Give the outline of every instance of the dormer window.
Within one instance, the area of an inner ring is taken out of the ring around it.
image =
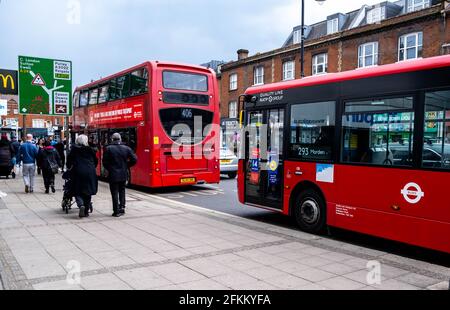
[[[367,24],[371,24],[378,23],[385,19],[386,17],[386,11],[385,7],[378,7],[368,11],[367,16]]]
[[[412,12],[424,9],[430,6],[430,0],[407,0],[408,2],[407,12]]]
[[[301,31],[299,30],[297,30],[293,32],[293,44],[299,44],[301,41]]]
[[[338,32],[339,32],[339,19],[337,18],[329,20],[328,19],[327,26],[327,34],[332,34]]]

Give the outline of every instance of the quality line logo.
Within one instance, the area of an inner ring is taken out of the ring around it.
[[[406,201],[411,204],[416,204],[420,202],[425,196],[425,193],[424,193],[419,185],[415,183],[408,183],[401,192],[401,193]]]

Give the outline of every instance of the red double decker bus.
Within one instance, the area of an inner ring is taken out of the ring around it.
[[[294,217],[302,230],[312,233],[321,232],[327,225],[450,253],[450,200],[447,195],[450,182],[450,55],[320,76],[250,88],[242,97],[244,128],[238,178],[239,198],[242,203],[277,211]]]
[[[98,150],[98,157],[101,162],[105,146],[110,142],[112,134],[120,133],[124,143],[134,149],[138,157],[138,164],[129,171],[129,184],[153,188],[211,183],[220,183],[219,145],[220,131],[216,130],[219,125],[219,103],[217,82],[214,71],[202,67],[164,62],[147,62],[76,89],[74,95],[74,109],[72,138],[81,133],[88,135],[91,146]],[[104,177],[106,172],[100,164],[97,175]]]

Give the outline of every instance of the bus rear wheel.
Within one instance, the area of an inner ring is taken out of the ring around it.
[[[326,207],[325,202],[322,196],[316,191],[312,189],[308,189],[300,193],[296,198],[294,202],[294,210],[293,214],[297,223],[301,230],[309,233],[318,234],[324,230],[326,226]]]

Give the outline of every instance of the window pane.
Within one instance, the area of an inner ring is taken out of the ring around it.
[[[334,144],[335,122],[335,102],[323,102],[319,103],[301,104],[292,106],[291,115],[291,137],[289,149],[291,157],[306,160],[330,160],[334,157],[332,153]]]
[[[121,98],[116,95],[117,84],[117,80],[116,79],[112,79],[110,82],[109,87],[109,99],[111,100],[115,100]]]
[[[365,60],[365,65],[368,66],[372,66],[373,64],[373,60],[372,56],[368,56],[370,57],[366,57]]]
[[[342,161],[352,163],[363,163],[376,165],[399,166],[412,166],[413,148],[414,112],[406,112],[404,113],[350,114],[343,116],[343,132]]]
[[[322,64],[320,65],[318,65],[317,68],[317,72],[319,73],[323,73],[324,72],[324,68]]]
[[[109,87],[108,86],[104,86],[100,88],[99,99],[98,101],[100,105],[100,103],[104,103],[108,101],[108,91]]]
[[[405,39],[407,39],[403,36],[404,37],[400,37],[400,46],[399,44],[400,49],[404,49],[405,47]]]
[[[392,98],[384,99],[369,101],[359,101],[347,102],[345,105],[345,113],[366,112],[387,111],[404,110],[408,110],[413,108],[413,97],[404,97],[400,98]]]
[[[163,80],[164,88],[181,90],[200,91],[204,92],[208,91],[208,78],[206,75],[177,72],[169,71],[163,71]]]
[[[75,92],[73,96],[73,105],[74,107],[78,107],[79,105],[80,94],[79,92]]]
[[[416,57],[416,50],[417,52],[416,48],[409,48],[407,49],[407,53],[406,55],[407,59],[415,59]]]
[[[117,78],[116,93],[117,98],[125,98],[130,96],[130,75],[127,74],[127,75]]]
[[[369,44],[365,46],[365,51],[366,55],[372,55],[374,51],[373,50],[373,44]]]
[[[88,100],[89,92],[87,91],[83,91],[80,96],[80,107],[84,107],[88,105]]]
[[[131,87],[130,96],[133,96],[142,94],[147,92],[148,90],[148,74],[146,69],[142,69],[136,71],[131,74]]]
[[[89,96],[89,105],[96,105],[98,102],[98,89],[94,89],[96,90],[91,90]]]
[[[364,67],[364,64],[363,59],[361,56],[359,59],[358,67],[360,68]]]
[[[442,91],[438,92],[426,93],[425,105],[425,117],[424,142],[423,165],[424,167],[433,168],[439,168],[450,169],[450,91]]]
[[[203,141],[207,134],[210,134],[206,129],[213,121],[214,114],[211,112],[199,109],[185,108],[173,108],[167,109],[160,110],[160,118],[163,126],[167,134],[172,140],[185,144],[194,144]],[[201,125],[199,127],[198,121]]]
[[[406,46],[409,47],[415,47],[416,45],[417,40],[416,40],[417,38],[415,34],[414,35],[410,35],[406,37]]]

